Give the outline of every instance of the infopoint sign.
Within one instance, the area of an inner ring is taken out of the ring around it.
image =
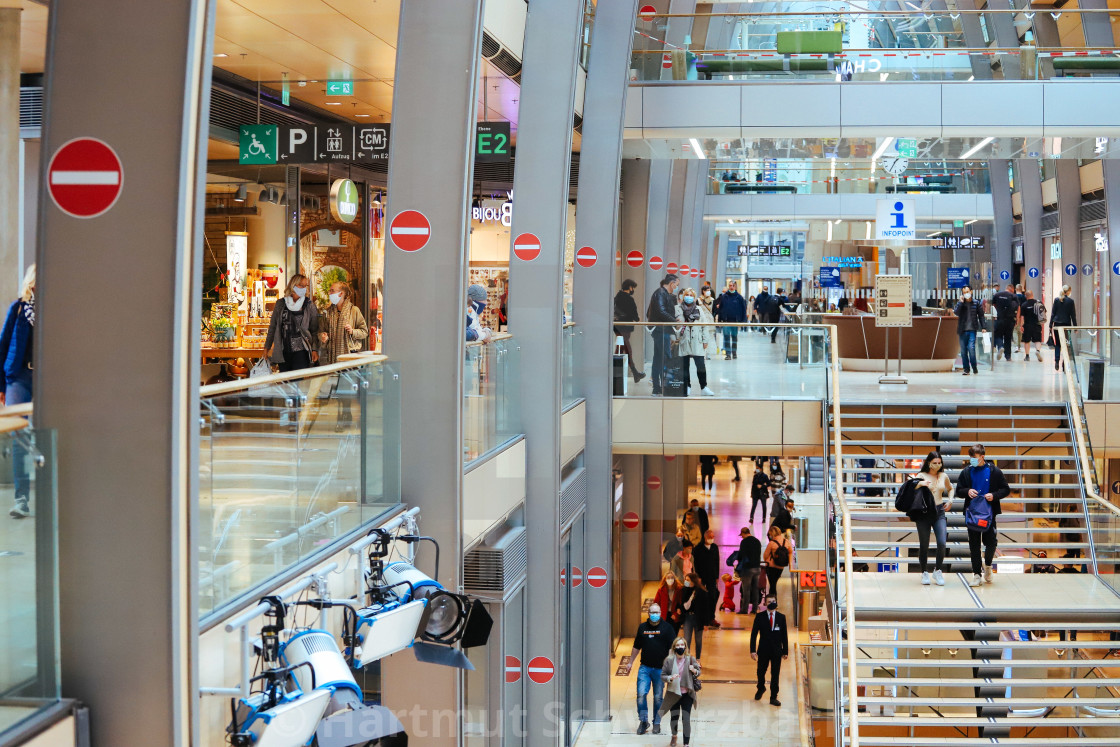
[[[879,199],[877,203],[875,238],[879,240],[913,240],[916,236],[916,201],[909,199]]]
[[[512,191],[507,191],[507,199],[497,206],[487,206],[480,203],[478,207],[471,207],[471,220],[480,223],[500,223],[505,227],[510,227],[512,223],[512,212],[513,204]]]

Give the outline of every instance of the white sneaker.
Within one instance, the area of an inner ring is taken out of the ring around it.
[[[30,516],[29,504],[27,499],[16,499],[15,504],[9,512],[9,517],[17,519],[26,518]]]
[[[923,571],[921,575],[921,585],[930,585],[931,581],[929,572]]]
[[[983,581],[980,575],[974,574],[968,585],[972,587],[977,587],[982,585]]]
[[[715,393],[709,387],[704,387],[701,391],[702,396],[715,396]]]
[[[991,566],[987,566],[984,570],[984,579],[985,583],[990,584],[992,583],[992,574],[993,570]]]
[[[944,586],[945,582],[943,574],[941,570],[935,570],[933,577],[934,583],[939,586]]]
[[[1038,361],[1040,362],[1043,360],[1041,352],[1038,348],[1034,351]]]

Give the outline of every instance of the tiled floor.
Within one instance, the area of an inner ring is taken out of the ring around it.
[[[11,485],[0,488],[0,595],[0,693],[33,677],[36,673],[35,564],[35,522],[33,518],[15,519],[9,517],[8,512],[13,504]],[[37,506],[32,502],[33,514]]]
[[[781,707],[770,706],[766,699],[754,701],[756,667],[749,654],[749,639],[752,616],[721,612],[717,614],[723,629],[705,631],[702,661],[704,685],[693,713],[691,744],[736,747],[790,747],[802,745],[802,719],[806,710],[795,682],[799,682],[800,658],[792,647],[797,634],[791,627],[791,655],[782,668],[780,690]],[[577,747],[602,747],[606,745],[664,745],[669,743],[669,718],[664,719],[662,736],[636,736],[638,722],[635,703],[636,667],[628,677],[614,676],[619,661],[616,656],[608,665],[611,672],[611,721],[585,724],[576,743]],[[740,526],[744,526],[750,505],[749,470],[743,469],[744,482],[733,483],[730,467],[721,464],[717,469],[713,509],[709,519],[723,560],[738,546]],[[780,608],[792,624],[787,574],[780,582]],[[618,656],[630,654],[631,639],[623,639],[618,648]],[[693,487],[689,497],[703,498],[700,491]],[[765,528],[759,521],[756,530],[761,537]],[[646,596],[651,596],[657,587],[650,585]]]

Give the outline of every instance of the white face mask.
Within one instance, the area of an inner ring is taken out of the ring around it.
[[[970,299],[971,299],[972,295],[971,293],[964,293],[963,296],[963,298],[967,300]]]
[[[690,296],[687,296],[683,298],[684,302],[684,303],[692,305],[695,301],[695,298]]]
[[[293,289],[297,297],[301,298],[305,297],[308,291],[308,287],[297,286]]]
[[[332,305],[338,305],[343,298],[343,293],[339,292],[329,294],[329,300]]]

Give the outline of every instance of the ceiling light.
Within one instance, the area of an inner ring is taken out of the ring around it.
[[[239,185],[234,195],[233,200],[236,202],[244,202],[247,197],[247,185],[243,183],[244,184]]]
[[[830,178],[835,177],[836,167],[836,158],[832,157],[830,160]]]
[[[329,102],[324,102],[327,104],[325,105],[336,106],[341,106],[341,102],[327,101]]]
[[[928,234],[927,234],[926,238],[935,238],[940,236],[941,232],[939,231],[938,231]]]
[[[354,115],[354,116],[359,117],[369,117],[372,115],[364,113],[359,113]]]
[[[979,219],[974,219],[969,221],[968,221],[963,224],[964,226],[968,226],[978,222]]]
[[[839,225],[842,221],[842,219],[836,219],[834,222],[835,225]]]
[[[970,75],[969,79],[968,77],[968,82],[972,82],[974,79],[974,75]]]
[[[228,53],[217,53],[213,55],[215,56],[213,57],[220,58],[224,58],[228,57]]]
[[[884,139],[884,140],[877,148],[872,157],[872,170],[874,170],[875,163],[883,154],[886,150],[894,141],[894,137],[891,136]]]
[[[914,10],[919,11],[921,11],[921,8],[912,2],[907,1],[905,4]]]
[[[698,159],[705,159],[706,155],[700,143],[696,138],[690,138],[690,143]]]
[[[993,141],[995,137],[986,137],[977,144],[962,154],[960,158],[966,159],[976,154],[980,150]]]
[[[830,221],[827,224],[827,234],[826,241],[831,243],[833,236],[833,225]]]
[[[866,221],[866,229],[865,240],[871,240],[872,236],[872,224],[870,221]]]

